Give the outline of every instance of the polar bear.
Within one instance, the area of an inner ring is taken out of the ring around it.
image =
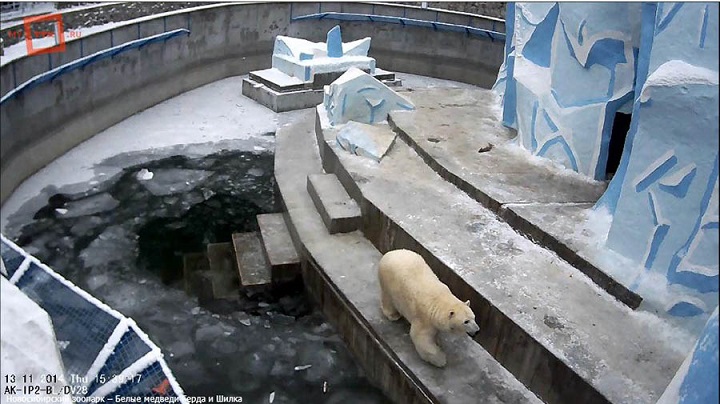
[[[446,363],[446,355],[436,343],[435,338],[437,331],[474,334],[479,330],[474,314],[469,306],[469,301],[463,302],[454,296],[446,285],[440,281],[420,255],[408,250],[395,250],[387,253],[380,259],[378,273],[381,292],[381,310],[389,320],[396,321],[402,316],[411,324],[410,336],[420,357],[424,360],[438,367],[444,367]]]

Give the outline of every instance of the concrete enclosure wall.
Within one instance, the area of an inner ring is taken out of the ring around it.
[[[492,84],[503,57],[503,43],[459,33],[385,23],[308,20],[293,22],[291,17],[329,11],[399,16],[467,25],[504,32],[504,22],[464,14],[398,6],[354,3],[247,3],[239,4],[211,5],[154,16],[68,42],[65,52],[21,58],[0,68],[0,95],[4,95],[30,78],[75,59],[133,40],[179,28],[188,28],[192,34],[156,43],[97,62],[26,90],[0,105],[0,124],[2,128],[0,159],[1,177],[0,202],[4,202],[23,180],[76,145],[133,114],[179,94],[211,82],[270,66],[275,35],[292,35],[316,41],[324,40],[327,30],[335,24],[341,25],[346,41],[369,36],[373,38],[370,52],[381,68],[460,81],[487,87]]]

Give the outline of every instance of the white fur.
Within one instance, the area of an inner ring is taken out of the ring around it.
[[[380,261],[378,273],[381,290],[381,308],[384,315],[393,322],[403,317],[411,324],[410,335],[417,351],[422,359],[438,367],[443,367],[446,363],[446,355],[435,342],[436,332],[441,331],[473,334],[480,329],[475,322],[475,317],[467,302],[462,302],[452,294],[448,287],[440,281],[420,255],[408,250],[394,250],[385,254]]]

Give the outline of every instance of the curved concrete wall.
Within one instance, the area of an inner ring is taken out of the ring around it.
[[[4,95],[30,78],[74,59],[136,39],[179,28],[189,28],[191,35],[156,43],[97,62],[27,90],[3,103],[0,109],[0,177],[0,203],[4,202],[23,180],[76,145],[133,114],[179,94],[211,82],[270,66],[274,37],[279,34],[301,37],[316,41],[324,40],[327,30],[335,24],[341,25],[346,40],[372,36],[371,55],[377,58],[379,66],[387,69],[460,81],[487,87],[492,85],[503,58],[504,43],[458,33],[384,23],[309,20],[293,22],[290,17],[328,11],[389,15],[454,23],[504,32],[504,23],[466,14],[387,5],[355,3],[247,3],[212,5],[154,16],[68,42],[64,53],[24,57],[4,66],[0,71],[0,94]]]

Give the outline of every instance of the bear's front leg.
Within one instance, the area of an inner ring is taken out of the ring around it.
[[[401,314],[397,310],[392,302],[390,295],[383,290],[381,285],[381,309],[384,315],[391,321],[395,321],[401,318]]]
[[[444,367],[446,364],[446,355],[435,342],[436,329],[432,326],[427,326],[416,322],[411,324],[410,336],[415,346],[416,350],[422,359],[437,367]]]

